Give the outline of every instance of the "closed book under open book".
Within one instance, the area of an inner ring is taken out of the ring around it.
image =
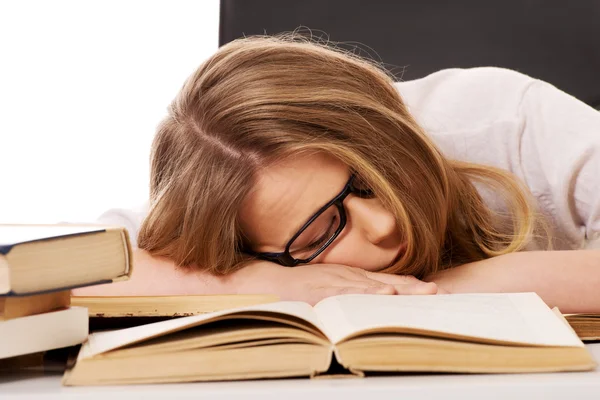
[[[473,294],[422,296],[347,295],[327,298],[313,307],[303,302],[277,302],[170,320],[121,330],[92,333],[65,374],[63,383],[67,385],[92,385],[271,378],[320,375],[328,372],[336,360],[347,372],[360,376],[369,371],[388,372],[456,372],[479,373],[575,371],[594,369],[595,363],[583,344],[559,313],[550,310],[535,293],[513,294]]]
[[[585,341],[596,341],[600,340],[600,314],[566,314],[565,317],[566,319],[581,339]]]
[[[73,296],[71,300],[74,306],[86,307],[89,311],[91,331],[124,328],[185,316],[201,314],[246,306],[275,302],[279,300],[278,296],[265,294],[233,294],[231,295],[183,295],[161,296]]]
[[[279,300],[278,296],[265,294],[234,294],[230,295],[183,295],[161,296],[72,296],[72,305],[88,308],[90,317],[103,318],[152,317],[177,317],[208,313],[233,308],[266,303],[275,302]]]

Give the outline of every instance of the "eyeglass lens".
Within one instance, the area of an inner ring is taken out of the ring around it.
[[[341,223],[340,211],[336,205],[332,204],[301,232],[299,236],[290,244],[290,254],[296,259],[307,259],[317,252],[327,243],[330,238],[334,236]]]

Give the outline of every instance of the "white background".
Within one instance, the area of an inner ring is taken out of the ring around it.
[[[65,1],[0,0],[0,222],[51,223],[62,221],[79,222],[95,220],[106,209],[114,207],[132,207],[144,202],[148,195],[149,150],[156,126],[165,114],[167,107],[188,75],[218,48],[218,0],[133,1],[129,0]]]

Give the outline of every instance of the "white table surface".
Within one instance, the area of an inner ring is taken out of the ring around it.
[[[113,400],[122,399],[211,399],[302,400],[339,399],[381,400],[423,398],[492,400],[497,399],[578,399],[600,399],[600,369],[588,372],[557,373],[547,374],[449,375],[412,375],[342,379],[290,379],[226,382],[145,385],[101,387],[63,387],[60,383],[61,375],[39,375],[35,376],[13,375],[0,375],[0,400],[43,399]],[[586,345],[600,365],[600,342]]]

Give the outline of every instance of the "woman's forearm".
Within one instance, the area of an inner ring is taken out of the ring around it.
[[[572,250],[570,251],[550,251],[518,252],[464,265],[438,273],[427,278],[452,293],[485,292],[535,292],[551,307],[557,306],[563,313],[600,313],[600,250]]]
[[[129,280],[108,284],[81,288],[73,290],[73,294],[79,296],[147,296],[170,295],[213,294],[235,294],[235,288],[228,278],[215,276],[207,272],[200,271],[186,270],[176,267],[174,263],[168,259],[153,257],[143,250],[135,248],[133,252],[133,273]]]

